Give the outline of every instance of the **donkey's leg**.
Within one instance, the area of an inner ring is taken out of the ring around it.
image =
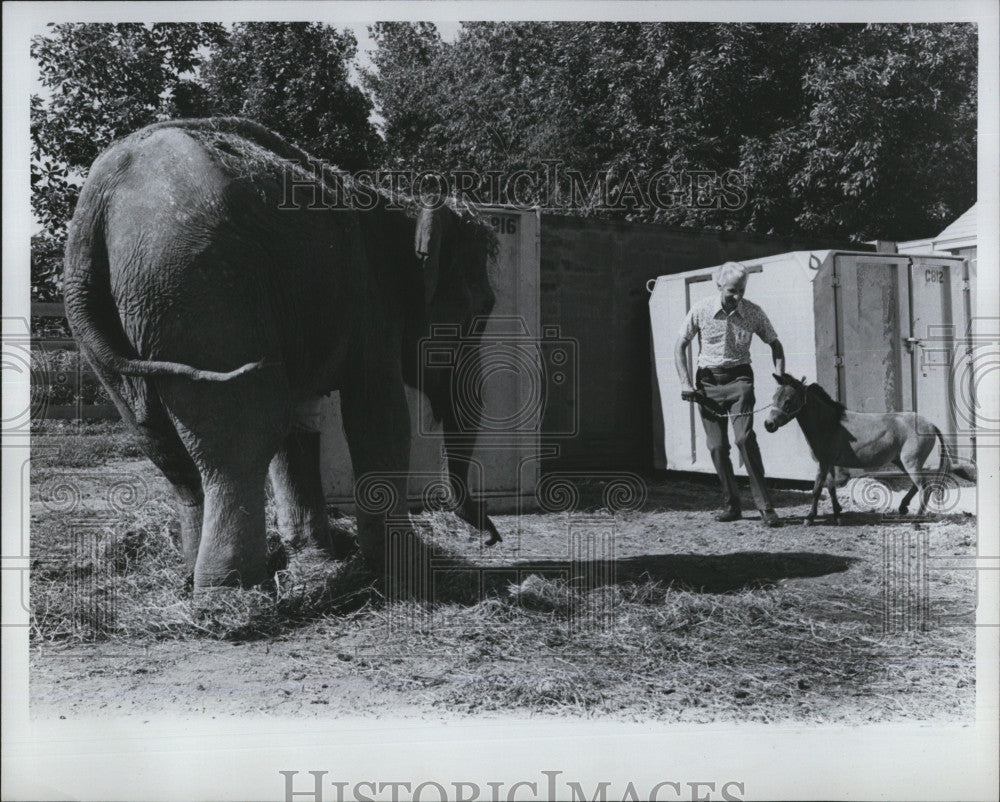
[[[831,468],[828,475],[826,482],[833,510],[833,521],[834,525],[840,525],[840,515],[842,508],[840,503],[836,495],[836,484],[835,469]]]
[[[892,462],[907,474],[911,481],[911,486],[902,499],[899,508],[899,515],[907,515],[909,508],[909,504],[913,497],[920,491],[923,497],[922,488],[923,483],[919,464],[915,464],[913,460],[909,459],[903,455]],[[924,503],[922,497],[921,501],[920,512],[923,512]]]
[[[812,495],[812,502],[810,510],[803,522],[807,526],[813,525],[817,512],[818,503],[822,490],[823,485],[829,471],[830,467],[822,463],[820,463],[814,485]]]

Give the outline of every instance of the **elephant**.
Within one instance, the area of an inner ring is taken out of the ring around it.
[[[174,488],[182,552],[193,578],[195,597],[223,588],[258,585],[270,578],[265,523],[265,483],[271,484],[283,541],[313,540],[335,558],[345,558],[349,545],[331,536],[321,485],[315,411],[320,397],[339,390],[345,434],[355,478],[383,474],[393,494],[389,509],[358,509],[358,547],[372,571],[385,578],[387,537],[394,526],[415,537],[407,522],[406,494],[411,427],[403,383],[422,387],[444,432],[450,482],[462,504],[455,512],[495,540],[500,537],[481,500],[473,500],[465,487],[475,435],[466,409],[459,426],[450,372],[420,371],[419,343],[436,323],[458,324],[463,337],[475,338],[474,322],[488,317],[495,303],[486,265],[496,246],[495,234],[472,213],[445,203],[403,207],[387,194],[345,179],[338,187],[358,203],[320,203],[334,187],[332,171],[267,128],[237,117],[157,122],[114,143],[95,160],[76,205],[66,245],[63,286],[67,318],[77,342],[145,452]],[[476,424],[482,420],[482,403],[466,398]]]

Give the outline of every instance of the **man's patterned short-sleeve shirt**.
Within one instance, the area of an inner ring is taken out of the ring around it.
[[[722,307],[720,297],[715,295],[693,304],[686,317],[680,335],[686,343],[699,334],[701,348],[697,363],[699,367],[732,367],[750,363],[750,342],[755,332],[768,346],[778,338],[767,316],[760,307],[744,298],[733,311],[727,314]]]

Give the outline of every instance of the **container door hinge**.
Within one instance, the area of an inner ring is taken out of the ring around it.
[[[841,286],[840,285],[840,280],[838,275],[837,274],[833,274],[832,279],[832,286],[837,287]]]
[[[969,292],[971,288],[970,281],[969,279],[963,279],[961,287],[963,292]]]
[[[838,355],[839,356],[835,356],[834,363],[835,367],[843,367],[844,363],[843,357]]]

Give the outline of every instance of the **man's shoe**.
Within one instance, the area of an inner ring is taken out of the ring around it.
[[[736,508],[729,508],[717,513],[714,517],[717,522],[730,522],[741,519],[742,515],[740,509]]]
[[[763,511],[762,516],[762,520],[765,526],[772,528],[780,527],[782,523],[781,519],[773,509]]]

